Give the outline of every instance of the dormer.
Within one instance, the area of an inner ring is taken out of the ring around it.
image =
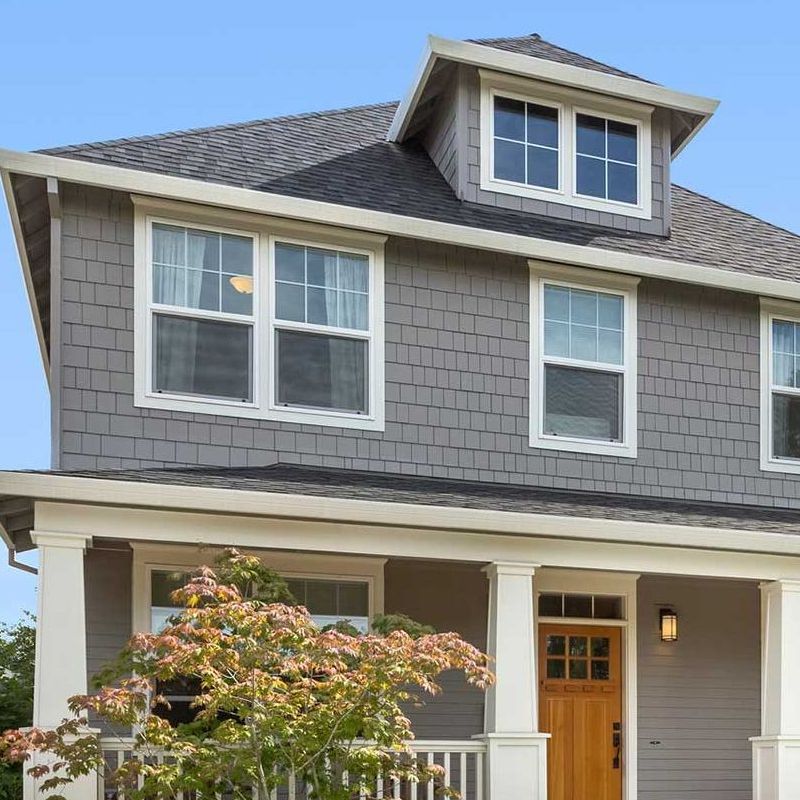
[[[637,233],[667,236],[670,230],[670,163],[705,124],[719,104],[714,100],[676,92],[552,44],[534,34],[525,37],[461,42],[430,37],[415,81],[396,113],[388,137],[392,141],[420,140],[461,201],[521,211],[566,221],[603,226]]]

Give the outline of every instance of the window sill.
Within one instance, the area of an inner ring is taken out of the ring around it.
[[[252,403],[237,403],[233,401],[215,400],[200,398],[196,399],[172,395],[136,393],[134,407],[239,418],[364,430],[384,431],[383,414],[372,416],[342,414],[320,411],[289,408],[260,408]]]
[[[577,453],[610,456],[635,459],[637,455],[637,448],[636,444],[617,443],[588,440],[579,440],[560,437],[531,434],[529,441],[529,447]]]
[[[574,194],[569,194],[563,190],[555,190],[535,187],[483,176],[480,186],[480,190],[558,204],[568,207],[614,214],[635,218],[648,220],[652,219],[652,208],[645,205],[635,205]]]
[[[788,474],[800,474],[800,460],[795,460],[787,459],[783,460],[777,459],[771,459],[765,460],[763,458],[760,464],[760,469],[763,471]]]

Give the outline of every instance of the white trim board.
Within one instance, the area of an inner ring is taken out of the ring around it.
[[[577,88],[700,116],[701,120],[687,136],[674,154],[675,156],[702,127],[720,105],[717,100],[680,92],[655,84],[521,54],[510,52],[471,42],[429,36],[414,80],[408,93],[399,105],[387,136],[388,141],[403,141],[428,80],[438,60],[452,61]]]
[[[268,549],[487,563],[499,561],[533,563],[577,569],[770,580],[800,578],[800,560],[797,556],[798,541],[792,553],[756,553],[685,546],[616,541],[554,537],[537,528],[538,518],[530,517],[526,536],[456,528],[438,529],[421,520],[417,526],[399,527],[396,522],[403,519],[402,510],[395,510],[394,521],[371,524],[300,519],[294,520],[204,512],[180,512],[146,508],[121,508],[40,501],[35,504],[36,531],[88,535],[156,544],[165,542],[211,546],[231,546],[231,531],[235,531],[235,543],[239,548]],[[235,501],[231,498],[216,509],[235,507]],[[572,519],[572,527],[583,522]]]
[[[549,624],[618,627],[622,628],[623,702],[623,800],[636,800],[638,789],[638,707],[637,588],[638,574],[560,569],[544,569],[536,570],[533,581],[534,597],[534,618],[536,642],[538,647],[540,617],[538,613],[538,597],[541,593],[554,592],[585,594],[609,594],[622,596],[624,600],[625,615],[624,620],[565,618],[541,618],[541,624]]]
[[[247,516],[389,526],[395,529],[418,528],[527,536],[537,535],[561,539],[647,544],[726,551],[800,555],[800,535],[736,529],[514,512],[305,495],[204,487],[141,483],[60,475],[0,472],[0,494],[36,498],[37,513],[41,501],[72,503],[80,510],[88,505],[132,508],[138,507],[219,513],[220,509],[234,509],[235,519]]]
[[[25,153],[0,149],[0,171],[59,178],[66,181],[164,198],[178,199],[218,207],[278,216],[296,220],[450,244],[575,265],[782,298],[800,300],[800,282],[746,274],[693,263],[566,243],[336,204],[263,192],[190,179],[97,164],[37,153]]]

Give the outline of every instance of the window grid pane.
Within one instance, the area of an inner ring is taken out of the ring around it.
[[[152,301],[157,304],[222,313],[252,316],[254,287],[253,270],[253,240],[248,237],[158,223],[152,225]]]
[[[773,366],[772,385],[790,388],[800,388],[800,354],[798,346],[800,343],[799,324],[784,320],[773,320],[772,325]]]
[[[624,364],[624,298],[620,295],[577,289],[546,284],[544,291],[544,355],[619,366]]]
[[[576,189],[579,194],[634,205],[638,202],[638,132],[636,125],[580,113],[576,117]]]
[[[497,96],[494,101],[494,178],[543,188],[559,189],[559,113],[557,108]]]
[[[301,322],[329,327],[362,331],[369,330],[369,281],[368,256],[319,248],[277,243],[275,249],[275,315],[278,320]]]
[[[361,581],[337,581],[318,579],[288,578],[287,583],[290,591],[298,602],[306,607],[315,623],[321,627],[332,625],[346,620],[358,630],[365,633],[368,629],[369,599],[368,583]]]

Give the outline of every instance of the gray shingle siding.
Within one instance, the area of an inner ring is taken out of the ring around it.
[[[756,583],[644,576],[638,580],[638,800],[672,800],[691,797],[700,800],[752,800],[750,737],[760,735],[760,641],[759,593]],[[671,643],[660,642],[657,629],[658,609],[664,605],[673,605],[679,616],[679,641]]]
[[[639,457],[634,460],[537,450],[528,448],[528,285],[525,259],[404,239],[390,239],[386,247],[386,432],[371,432],[133,408],[133,288],[132,210],[128,197],[104,190],[65,186],[63,232],[63,315],[61,468],[67,469],[195,465],[258,466],[282,462],[686,499],[800,507],[799,479],[760,471],[758,449],[759,383],[758,300],[754,296],[646,279],[639,288]]]

